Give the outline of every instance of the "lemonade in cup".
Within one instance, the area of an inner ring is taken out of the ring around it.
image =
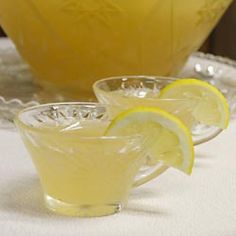
[[[144,137],[138,133],[120,134],[123,132],[119,125],[120,121],[126,120],[125,124],[129,126],[129,119],[136,119],[140,114],[144,114],[143,120],[147,122],[152,115],[157,120],[166,120],[163,124],[168,126],[163,130],[158,122],[152,122],[158,131],[162,131],[159,136],[160,142],[164,141],[163,134],[165,134],[173,140],[175,146],[171,155],[179,154],[180,146],[188,149],[185,156],[192,158],[192,150],[191,135],[188,135],[187,129],[179,121],[162,111],[145,111],[136,113],[132,111],[127,115],[123,115],[111,123],[109,115],[110,110],[108,105],[102,105],[98,103],[60,103],[40,105],[35,107],[28,108],[20,112],[16,118],[15,121],[27,149],[30,154],[38,173],[44,193],[45,202],[47,207],[55,212],[66,215],[83,216],[87,217],[107,215],[119,212],[126,203],[130,189],[135,186],[141,185],[157,176],[167,169],[168,167],[157,161],[153,166],[146,166],[147,151],[144,147]],[[179,167],[187,173],[190,173],[192,166],[192,160]],[[180,137],[176,136],[174,132],[178,132],[181,128],[183,132]],[[173,135],[170,136],[169,126],[173,126]]]
[[[229,111],[227,103],[222,94],[215,88],[205,82],[194,79],[188,79],[182,80],[175,78],[156,76],[119,76],[117,77],[112,77],[99,80],[94,83],[93,89],[99,102],[120,107],[122,109],[126,109],[139,106],[149,106],[158,107],[171,113],[181,119],[187,127],[191,129],[193,138],[195,144],[200,144],[210,140],[216,136],[228,125],[229,115]],[[214,120],[214,116],[218,118],[219,116],[220,121]],[[115,108],[111,111],[115,114],[117,112]],[[178,89],[183,87],[183,90]]]

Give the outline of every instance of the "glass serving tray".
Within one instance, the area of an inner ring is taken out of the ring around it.
[[[16,113],[23,108],[42,103],[59,101],[63,101],[63,97],[57,94],[52,94],[34,82],[35,81],[28,65],[25,63],[17,52],[12,42],[8,39],[0,39],[0,128],[10,128],[14,126],[12,122]],[[232,60],[214,55],[197,52],[190,57],[182,71],[179,73],[178,77],[193,77],[210,82],[221,90],[227,98],[229,102],[233,118],[236,113],[236,62]]]

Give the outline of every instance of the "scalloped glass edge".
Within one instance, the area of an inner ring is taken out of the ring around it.
[[[0,93],[0,127],[2,127],[2,124],[8,122],[12,123],[12,121],[16,113],[22,109],[32,106],[38,105],[41,103],[36,100],[32,100],[25,102],[23,102],[20,98],[14,97],[11,99],[6,99],[3,95],[2,97]],[[183,68],[186,68],[186,66],[191,59],[203,59],[208,60],[213,63],[215,62],[231,67],[236,70],[236,61],[232,60],[232,59],[207,53],[208,54],[201,52],[196,52],[191,55]],[[6,39],[0,39],[1,42],[3,42],[3,47],[0,47],[0,51],[2,51],[2,54],[6,53],[6,54],[10,52],[10,54],[14,55],[16,61],[20,62],[22,67],[23,64],[25,70],[27,70],[28,66],[21,58],[19,54],[16,50],[13,43],[10,40]],[[235,96],[234,94],[234,99],[232,100],[230,105],[232,109],[231,110],[234,115],[231,117],[235,118],[236,116],[236,95]],[[7,70],[5,75],[10,77],[14,75],[9,72]],[[30,81],[30,78],[21,78],[23,82],[25,80],[23,79]],[[189,68],[192,69],[194,73],[194,68]],[[15,75],[17,76],[15,77],[19,76],[21,75]],[[14,70],[13,73],[15,73]],[[235,89],[235,95],[236,91]]]

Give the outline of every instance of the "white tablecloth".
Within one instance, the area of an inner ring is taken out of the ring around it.
[[[47,235],[64,236],[80,235],[85,236],[145,236],[236,236],[236,121],[231,123],[231,127],[213,140],[196,148],[196,163],[191,178],[171,168],[157,179],[144,186],[132,191],[127,208],[120,213],[112,216],[88,219],[64,217],[50,213],[44,208],[42,200],[42,193],[35,170],[24,148],[19,136],[16,132],[0,130],[0,236],[43,236]]]

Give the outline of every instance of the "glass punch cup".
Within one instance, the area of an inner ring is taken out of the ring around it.
[[[153,166],[139,172],[144,162],[145,153],[142,147],[142,140],[139,135],[117,136],[102,136],[108,124],[109,118],[107,106],[101,105],[97,103],[59,103],[57,104],[47,104],[26,109],[20,112],[16,118],[15,122],[19,130],[23,140],[31,156],[38,173],[44,193],[44,197],[47,208],[51,209],[52,211],[66,215],[87,217],[107,215],[119,212],[126,203],[131,188],[145,182],[163,172],[168,167]]]
[[[94,83],[93,88],[95,95],[100,103],[109,105],[115,108],[111,111],[114,115],[126,109],[139,106],[149,106],[158,107],[167,111],[180,118],[191,131],[195,145],[209,141],[218,135],[227,126],[229,114],[227,102],[221,93],[214,87],[204,82],[194,79],[181,79],[157,76],[123,76],[111,77],[99,80]],[[116,110],[120,107],[120,111]]]

